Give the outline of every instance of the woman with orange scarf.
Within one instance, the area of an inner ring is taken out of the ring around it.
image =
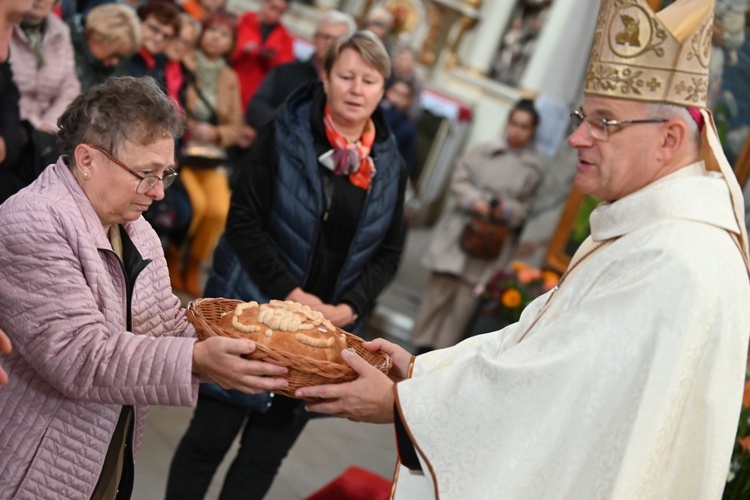
[[[226,229],[214,254],[213,270],[206,288],[206,295],[265,302],[272,298],[299,301],[324,314],[333,324],[361,335],[376,299],[396,271],[404,241],[403,200],[407,177],[403,160],[386,121],[378,108],[390,70],[390,60],[380,41],[368,31],[334,41],[325,58],[323,83],[304,85],[292,94],[268,126],[261,130],[234,188]],[[166,499],[202,499],[220,462],[242,428],[241,447],[223,483],[221,498],[263,499],[283,459],[303,430],[308,417],[300,401],[269,393],[247,398],[212,385],[203,384],[195,414],[172,462]]]

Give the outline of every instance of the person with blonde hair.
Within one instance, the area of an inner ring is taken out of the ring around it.
[[[84,91],[114,75],[120,61],[138,50],[141,44],[141,24],[135,11],[129,6],[113,3],[98,6],[86,14],[76,14],[67,20],[70,31],[74,50],[77,76]]]
[[[233,193],[226,229],[214,254],[213,269],[205,291],[209,295],[265,302],[273,298],[301,302],[324,314],[335,325],[361,335],[376,300],[397,269],[405,237],[403,210],[406,170],[386,120],[378,108],[390,70],[390,60],[380,41],[368,30],[335,40],[325,56],[323,81],[302,86],[291,94],[270,124],[261,131]],[[269,489],[283,460],[303,430],[309,416],[301,411],[301,401],[270,393],[242,398],[213,384],[203,384],[194,416],[176,451],[170,469],[166,498],[184,500],[203,498],[217,468],[238,433],[242,444],[223,483],[221,498],[261,499]]]

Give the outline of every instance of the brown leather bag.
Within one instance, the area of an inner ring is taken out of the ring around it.
[[[469,255],[475,257],[488,260],[498,257],[502,249],[504,241],[508,234],[508,227],[503,223],[487,217],[477,215],[473,215],[470,221],[465,225],[460,238],[460,245],[462,250]]]

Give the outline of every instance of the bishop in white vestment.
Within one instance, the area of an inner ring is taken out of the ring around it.
[[[397,403],[411,438],[418,449],[422,472],[414,473],[400,466],[396,499],[437,498],[435,487],[441,499],[524,498],[585,499],[720,499],[727,474],[741,401],[750,319],[750,288],[743,259],[728,231],[739,233],[725,181],[717,174],[707,174],[701,161],[613,203],[600,205],[591,216],[592,241],[602,243],[562,285],[558,292],[540,297],[525,310],[519,322],[500,331],[472,338],[457,346],[416,357],[411,378],[396,384]]]

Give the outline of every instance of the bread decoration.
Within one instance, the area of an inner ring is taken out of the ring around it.
[[[233,312],[225,314],[221,319],[219,325],[225,330],[249,339],[275,350],[304,355],[314,359],[343,363],[340,352],[347,347],[346,336],[319,312],[313,310],[308,306],[292,301],[271,300],[268,304],[259,304],[255,301],[238,304]]]

